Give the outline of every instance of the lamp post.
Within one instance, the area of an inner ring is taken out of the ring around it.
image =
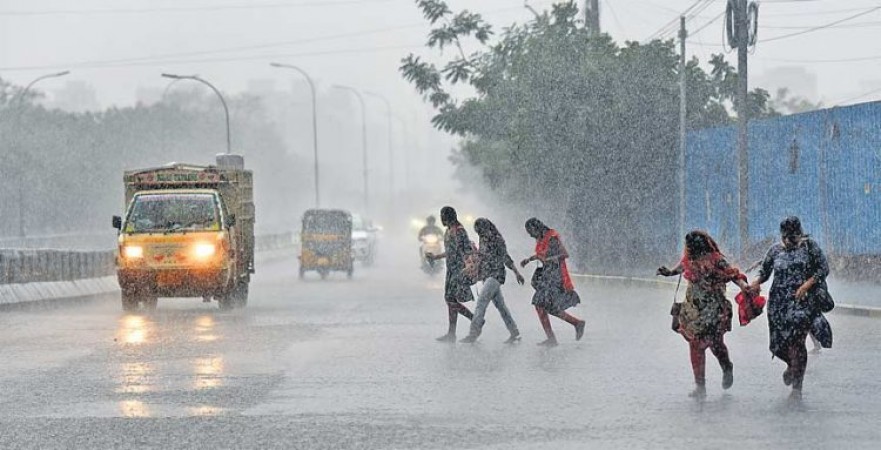
[[[162,93],[160,98],[159,103],[165,103],[167,97],[169,92],[174,85],[183,79],[177,78],[178,79],[173,79],[169,82],[167,84]],[[163,153],[167,154],[169,149],[170,131],[162,134],[161,140]],[[162,121],[169,122],[164,120]]]
[[[17,130],[20,120],[23,100],[27,94],[36,83],[46,79],[63,77],[71,73],[66,69],[65,71],[43,75],[32,80],[26,87],[19,92],[13,102],[14,108],[15,125],[13,133],[11,133],[13,137],[12,148],[18,150],[17,141]],[[24,197],[24,190],[22,176],[24,170],[19,170],[18,195],[18,231],[21,238],[26,236],[25,228]]]
[[[385,104],[387,113],[387,124],[388,128],[387,132],[388,136],[389,165],[390,197],[391,206],[394,210],[394,200],[395,176],[393,130],[393,113],[391,104],[387,98],[380,94],[368,91],[364,91],[367,95],[378,99]]]
[[[230,122],[228,106],[219,90],[213,85],[197,75],[179,75],[164,73],[160,76],[175,80],[193,80],[204,84],[213,90],[220,100],[224,109],[226,122],[227,153],[227,154],[231,154]]]
[[[319,165],[318,131],[317,98],[316,90],[314,81],[310,75],[304,70],[294,65],[278,63],[273,62],[269,65],[276,68],[282,68],[296,71],[304,77],[308,83],[311,91],[312,107],[313,148],[314,172],[314,178],[315,204],[316,208],[320,207],[320,188]]]
[[[361,106],[362,124],[362,146],[363,168],[363,200],[365,213],[369,215],[369,193],[368,170],[367,134],[367,125],[366,104],[363,95],[356,89],[348,86],[338,85],[334,85],[333,88],[344,90],[353,94],[358,100]]]

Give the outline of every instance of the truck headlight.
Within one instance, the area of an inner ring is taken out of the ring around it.
[[[141,259],[144,255],[144,251],[143,247],[130,245],[123,247],[123,256],[127,259]]]
[[[195,245],[194,250],[194,254],[197,259],[206,259],[212,257],[216,253],[217,249],[216,244],[204,243],[200,243]]]

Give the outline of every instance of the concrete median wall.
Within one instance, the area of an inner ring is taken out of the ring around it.
[[[119,288],[115,274],[115,262],[116,254],[115,250],[93,251],[50,250],[0,250],[0,306],[34,302],[81,298],[116,292]],[[294,236],[290,233],[257,236],[255,249],[258,254],[295,247]]]

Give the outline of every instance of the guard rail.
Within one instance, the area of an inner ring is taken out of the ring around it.
[[[84,251],[62,250],[0,250],[0,284],[17,284],[41,282],[69,281],[110,276],[115,273],[116,250]],[[257,235],[255,245],[255,252],[263,252],[294,247],[294,237],[292,233],[275,234]]]

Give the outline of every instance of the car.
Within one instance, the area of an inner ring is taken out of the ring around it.
[[[366,266],[372,265],[375,261],[377,250],[377,235],[379,228],[373,225],[371,221],[357,214],[352,214],[352,251],[354,259],[361,262]]]

